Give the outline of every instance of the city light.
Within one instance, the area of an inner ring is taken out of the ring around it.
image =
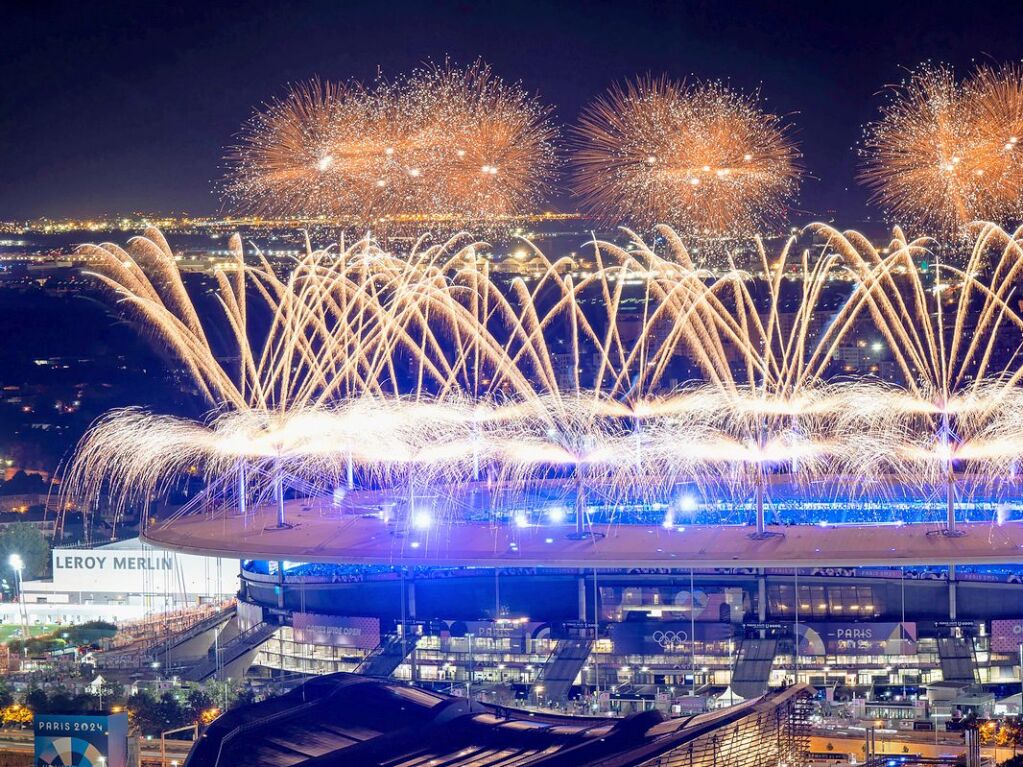
[[[549,521],[553,524],[560,524],[564,522],[566,517],[566,512],[564,508],[559,506],[549,508],[547,514]]]

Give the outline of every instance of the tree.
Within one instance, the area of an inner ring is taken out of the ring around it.
[[[1018,716],[1016,717],[1008,717],[1000,722],[995,739],[995,743],[1000,747],[1017,749],[1023,742],[1023,726]]]
[[[143,735],[158,735],[164,731],[189,724],[186,712],[172,692],[163,692],[160,698],[155,698],[150,692],[140,692],[130,697],[127,702],[127,706],[133,726]]]
[[[0,709],[0,721],[4,726],[11,725],[23,727],[32,723],[33,711],[27,706],[15,703],[12,703]]]
[[[187,723],[185,710],[172,692],[168,691],[162,694],[159,700],[157,708],[161,723],[162,729],[161,731],[178,727],[183,726]]]
[[[39,688],[34,688],[27,693],[25,697],[25,705],[33,711],[41,713],[45,713],[48,709],[48,697],[45,691]]]
[[[49,693],[45,713],[65,714],[66,713],[77,713],[75,703],[74,695],[68,691],[63,689],[59,689]]]
[[[42,494],[47,492],[49,487],[46,481],[38,474],[34,473],[30,474],[22,470],[18,470],[10,479],[0,485],[0,495]]]
[[[203,712],[215,707],[214,699],[206,690],[196,688],[190,691],[188,695],[186,707],[186,714],[191,721],[197,722],[201,719]]]
[[[9,563],[10,554],[16,554],[20,556],[24,564],[22,578],[34,578],[45,575],[49,567],[50,559],[50,544],[41,531],[30,523],[18,522],[4,527],[0,532],[0,565],[8,575],[8,580],[13,581],[14,572]]]
[[[231,708],[239,707],[252,704],[256,702],[256,697],[255,692],[250,686],[244,686],[239,692],[235,699],[231,704]]]

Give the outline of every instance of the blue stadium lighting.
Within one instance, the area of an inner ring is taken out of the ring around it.
[[[432,525],[433,521],[432,513],[428,510],[420,509],[413,514],[412,521],[412,526],[417,529],[423,530],[427,529]]]

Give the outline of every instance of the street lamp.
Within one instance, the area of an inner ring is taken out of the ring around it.
[[[25,564],[19,554],[14,553],[9,556],[8,563],[15,573],[15,581],[17,596],[20,602],[21,590],[21,574]]]
[[[22,620],[23,638],[26,643],[28,639],[28,621],[23,598],[22,589],[22,572],[24,568],[24,562],[21,556],[17,553],[12,553],[9,557],[8,562],[9,566],[14,570],[17,596],[17,600],[19,603],[19,612]],[[24,646],[27,654],[27,645],[22,645]]]

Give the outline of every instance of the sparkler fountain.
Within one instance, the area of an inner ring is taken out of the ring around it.
[[[122,249],[111,245],[90,248],[98,276],[174,352],[218,411],[204,424],[130,410],[111,413],[86,435],[68,471],[65,493],[76,499],[94,498],[108,484],[122,507],[158,495],[188,466],[199,465],[215,496],[225,476],[237,477],[233,513],[254,514],[263,497],[274,497],[276,529],[287,529],[286,485],[303,482],[313,492],[339,485],[406,489],[405,525],[411,525],[421,487],[451,498],[449,523],[459,523],[458,487],[485,475],[492,517],[501,518],[502,498],[570,473],[575,505],[573,536],[593,538],[587,499],[597,496],[611,511],[662,498],[681,484],[744,503],[753,497],[754,539],[764,538],[775,477],[799,487],[944,487],[947,501],[946,530],[955,531],[955,461],[977,482],[1000,471],[1018,451],[1023,431],[1005,413],[1018,395],[1019,366],[1011,355],[999,373],[990,374],[1002,330],[1023,331],[1023,321],[1006,302],[1023,262],[1019,237],[991,226],[982,229],[968,266],[957,272],[959,300],[952,312],[943,307],[950,293],[928,290],[914,264],[925,244],[897,236],[885,256],[858,235],[817,226],[809,233],[826,245],[814,259],[791,238],[776,259],[758,242],[760,278],[734,268],[716,275],[697,269],[674,232],[660,230],[671,252],[661,257],[638,238],[627,248],[596,241],[584,265],[571,259],[549,260],[536,249],[532,280],[495,278],[479,244],[462,237],[397,256],[366,239],[337,252],[309,250],[283,278],[259,255],[246,259],[234,238],[235,269],[217,274],[219,302],[236,347],[237,371],[222,365],[164,240],[156,231]],[[854,326],[871,321],[887,341],[906,382],[902,389],[872,381],[832,379],[830,371],[839,346]],[[706,382],[679,386],[670,380],[683,357],[698,364]],[[960,439],[944,452],[933,445],[934,423],[953,426]],[[847,279],[844,298],[825,307],[826,289],[840,277]],[[253,315],[270,317],[260,337]],[[983,267],[993,250],[1001,253],[987,272]]]

